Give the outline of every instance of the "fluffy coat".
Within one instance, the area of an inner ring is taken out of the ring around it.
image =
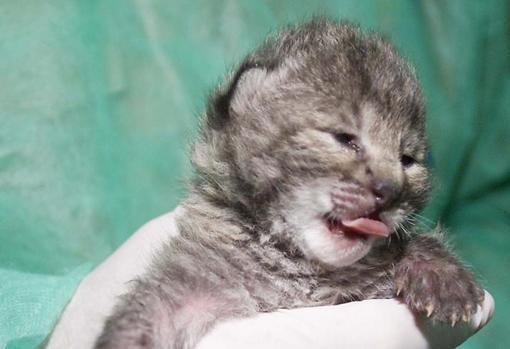
[[[285,29],[270,37],[257,49],[247,56],[235,71],[211,94],[198,139],[194,145],[192,157],[195,173],[188,196],[184,201],[184,214],[178,218],[179,235],[157,251],[150,271],[133,283],[132,290],[121,298],[96,344],[96,348],[146,348],[177,349],[192,348],[217,321],[287,308],[334,304],[363,299],[401,297],[411,309],[428,315],[438,321],[454,322],[470,318],[484,295],[472,275],[442,243],[439,228],[432,234],[418,234],[412,223],[416,212],[425,204],[429,190],[428,173],[426,166],[425,112],[419,85],[412,68],[396,52],[392,45],[375,34],[365,34],[357,26],[316,18],[308,23]],[[349,234],[343,223],[360,217],[380,221],[392,232],[387,238]]]

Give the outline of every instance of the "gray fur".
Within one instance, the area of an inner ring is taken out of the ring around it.
[[[483,296],[473,277],[434,235],[405,234],[412,229],[412,214],[425,204],[429,186],[425,158],[427,149],[424,131],[424,106],[418,82],[413,71],[389,43],[374,34],[365,34],[357,27],[324,19],[316,20],[281,31],[248,56],[230,78],[211,95],[199,138],[193,149],[193,162],[196,172],[188,197],[184,202],[185,212],[178,219],[180,234],[159,251],[150,271],[134,282],[131,292],[123,296],[96,343],[96,348],[191,348],[217,321],[285,308],[323,305],[373,298],[392,298],[398,293],[412,310],[429,313],[435,320],[453,322],[470,317]],[[324,219],[350,219],[374,213],[394,231],[388,239],[367,239],[365,252],[357,252],[352,256],[328,252],[329,245],[320,248],[308,223],[307,212],[319,209],[324,204],[334,208],[324,213]]]

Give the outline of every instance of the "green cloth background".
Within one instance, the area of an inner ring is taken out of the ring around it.
[[[183,194],[183,180],[190,172],[186,149],[194,135],[207,91],[220,79],[223,73],[271,30],[318,13],[352,20],[388,35],[417,68],[427,98],[430,136],[436,177],[436,196],[425,214],[432,221],[439,219],[449,228],[458,252],[475,270],[497,301],[495,319],[461,348],[507,348],[509,340],[510,292],[510,2],[502,0],[423,0],[329,1],[281,0],[277,1],[193,0],[0,0],[0,348],[34,348],[45,338],[82,277],[146,221],[175,207]]]

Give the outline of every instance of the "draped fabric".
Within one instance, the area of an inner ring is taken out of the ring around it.
[[[0,348],[35,348],[49,332],[83,276],[125,240],[138,227],[150,219],[175,207],[185,192],[184,179],[191,174],[187,153],[208,92],[231,66],[275,28],[319,13],[350,20],[389,36],[416,67],[427,101],[429,134],[435,178],[435,197],[424,213],[424,224],[432,227],[438,219],[449,229],[458,253],[476,270],[486,288],[495,296],[497,307],[495,318],[487,328],[464,344],[462,348],[504,348],[510,313],[510,51],[510,1],[483,1],[333,0],[316,2],[301,0],[258,1],[210,0],[30,0],[10,1],[0,1]]]

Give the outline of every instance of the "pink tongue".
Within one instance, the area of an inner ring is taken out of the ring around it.
[[[367,218],[359,218],[354,220],[343,220],[342,223],[343,225],[352,229],[359,233],[366,234],[376,235],[385,237],[389,236],[389,228],[382,222],[378,220],[374,220]]]

